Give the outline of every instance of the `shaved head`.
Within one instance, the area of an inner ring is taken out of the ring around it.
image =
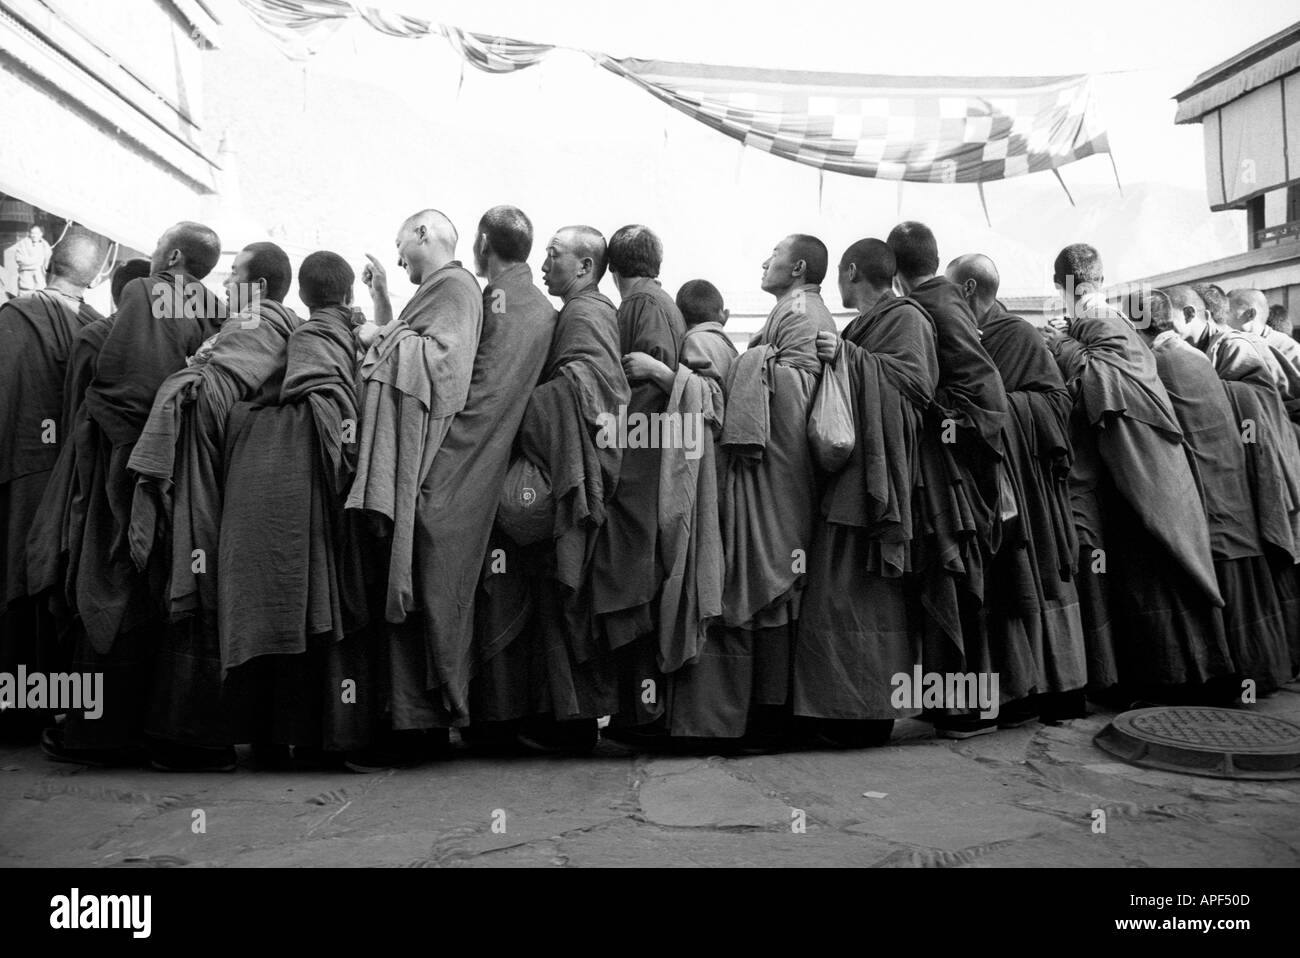
[[[1206,309],[1205,303],[1195,289],[1186,285],[1179,285],[1164,290],[1174,307],[1185,312],[1189,308],[1198,314]]]
[[[555,234],[570,250],[578,259],[591,258],[597,283],[605,275],[607,263],[607,245],[602,233],[592,227],[581,225],[564,227]]]
[[[458,240],[458,233],[448,217],[436,209],[425,209],[409,216],[399,229],[396,241],[399,265],[405,270],[410,281],[418,286],[423,284],[435,273],[455,260],[455,250]]]
[[[962,285],[968,280],[973,280],[978,293],[991,299],[996,298],[1000,285],[1000,276],[995,264],[987,255],[976,253],[962,255],[955,259],[948,265],[946,273],[948,279],[958,285]]]
[[[174,225],[163,234],[155,251],[152,262],[153,272],[157,273],[167,269],[184,271],[196,279],[203,279],[210,273],[220,259],[221,251],[221,242],[216,232],[203,224],[190,221],[183,221]]]
[[[840,269],[842,273],[853,266],[853,282],[864,282],[876,290],[891,288],[896,270],[896,258],[888,244],[876,238],[866,238],[853,243],[844,253],[840,262]]]
[[[996,301],[1000,283],[1000,276],[995,264],[987,255],[975,253],[961,255],[949,264],[945,274],[947,279],[959,288],[977,320],[982,322]]]
[[[1228,324],[1231,318],[1230,304],[1227,296],[1220,286],[1212,284],[1196,284],[1192,287],[1202,301],[1208,314],[1213,321],[1220,324]]]
[[[402,227],[403,231],[413,231],[423,226],[431,235],[453,252],[458,242],[458,233],[454,226],[446,215],[435,209],[426,209],[413,214],[405,220]]]
[[[71,231],[53,247],[48,272],[51,278],[60,278],[72,286],[82,289],[89,285],[98,273],[103,259],[99,242],[93,237],[84,233]]]
[[[276,244],[269,242],[258,242],[246,246],[241,254],[247,257],[245,266],[247,282],[256,282],[265,279],[266,287],[264,298],[280,303],[288,293],[292,282],[292,268],[287,254]]]
[[[133,279],[146,277],[150,275],[151,267],[150,261],[142,258],[136,258],[119,265],[115,270],[112,277],[110,289],[114,309],[118,306],[123,290],[128,282]]]
[[[1263,292],[1255,289],[1235,289],[1228,296],[1231,324],[1234,328],[1258,334],[1262,334],[1266,328],[1269,308],[1267,298]]]

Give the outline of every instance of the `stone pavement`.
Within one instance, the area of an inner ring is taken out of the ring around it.
[[[1120,763],[1091,743],[1110,716],[1098,714],[1055,727],[1033,725],[960,742],[937,739],[923,722],[900,722],[890,747],[860,752],[813,751],[744,758],[631,756],[609,744],[589,758],[459,758],[435,766],[364,776],[331,772],[195,774],[91,770],[49,762],[36,747],[0,750],[0,865],[5,866],[667,866],[1291,866],[1300,865],[1300,781],[1229,781],[1146,770]],[[1300,722],[1300,683],[1255,705],[1259,711]],[[1106,833],[1093,833],[1093,812],[1105,811]],[[207,830],[195,833],[200,810]]]

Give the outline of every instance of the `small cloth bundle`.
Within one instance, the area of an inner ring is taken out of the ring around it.
[[[527,456],[520,456],[511,462],[502,489],[496,519],[497,526],[518,545],[527,546],[553,537],[555,521],[555,505],[548,476]]]

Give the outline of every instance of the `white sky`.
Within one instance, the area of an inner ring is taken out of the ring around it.
[[[695,275],[709,276],[733,299],[755,298],[760,263],[779,236],[801,230],[822,236],[835,255],[861,235],[884,235],[899,216],[926,219],[937,228],[943,259],[978,248],[1003,263],[1004,293],[1043,292],[1044,265],[1057,252],[1045,244],[1089,239],[1088,231],[1116,232],[1099,221],[1101,202],[1121,210],[1107,157],[1091,157],[1061,171],[1080,206],[1072,211],[1049,173],[986,186],[994,229],[985,226],[975,187],[914,184],[898,185],[827,173],[822,211],[818,211],[816,170],[746,149],[680,114],[575,54],[557,53],[539,67],[509,76],[489,76],[466,66],[463,89],[456,95],[459,60],[442,39],[405,40],[383,36],[359,21],[329,36],[304,73],[382,88],[403,101],[411,123],[444,125],[458,153],[481,142],[489,149],[469,163],[455,165],[455,181],[432,184],[426,196],[376,197],[371,225],[355,240],[385,255],[399,219],[426,204],[444,208],[467,236],[478,213],[497,202],[515,202],[533,216],[540,249],[550,231],[566,222],[586,221],[608,233],[626,222],[644,222],[662,234],[666,249],[664,283],[670,288]],[[893,4],[815,0],[781,3],[710,0],[559,5],[518,0],[370,0],[379,5],[472,30],[629,56],[773,68],[930,75],[1054,75],[1133,71],[1097,78],[1096,98],[1126,190],[1142,196],[1143,183],[1186,192],[1157,205],[1175,219],[1181,242],[1165,244],[1158,223],[1135,224],[1133,249],[1103,249],[1112,279],[1130,278],[1228,255],[1246,248],[1233,214],[1209,214],[1205,198],[1201,126],[1175,127],[1173,96],[1203,71],[1296,20],[1295,0],[1180,0],[1176,3],[1101,0],[1074,4],[934,1]],[[384,179],[386,157],[375,156],[374,176]],[[242,177],[257,175],[245,158]]]

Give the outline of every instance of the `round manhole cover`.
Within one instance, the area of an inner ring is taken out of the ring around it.
[[[1300,725],[1281,719],[1241,710],[1201,707],[1160,707],[1125,712],[1114,719],[1093,741],[1104,750],[1132,764],[1165,770],[1225,778],[1262,779],[1300,778]]]

